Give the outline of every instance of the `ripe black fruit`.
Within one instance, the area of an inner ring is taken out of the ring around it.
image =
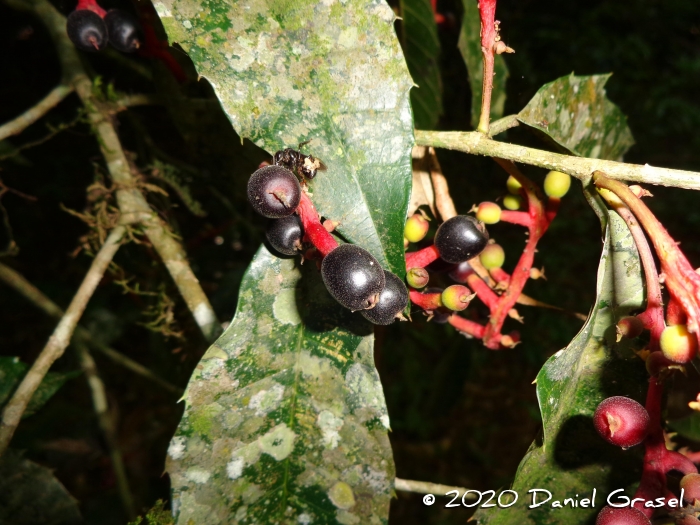
[[[367,310],[363,310],[361,313],[365,318],[374,324],[379,325],[388,325],[394,322],[397,317],[407,306],[409,297],[408,291],[402,280],[394,274],[385,270],[385,286],[379,297],[378,301],[374,308]]]
[[[104,21],[99,15],[92,11],[87,9],[80,9],[72,12],[67,18],[67,23],[66,27],[69,38],[76,47],[84,51],[92,52],[96,52],[102,49],[106,46],[108,41],[107,32],[107,28]]]
[[[266,236],[271,246],[278,252],[285,255],[295,255],[301,247],[301,241],[304,233],[302,223],[297,214],[270,221],[266,231]]]
[[[470,259],[480,254],[488,243],[489,235],[483,223],[470,216],[458,215],[442,223],[436,232],[434,243],[442,259],[447,262],[456,264]]]
[[[322,278],[329,292],[340,304],[353,311],[369,309],[375,306],[386,283],[384,271],[377,260],[370,253],[356,245],[346,244],[337,247],[324,257],[321,269]]]
[[[251,175],[248,184],[248,199],[257,213],[269,218],[281,218],[292,214],[298,206],[301,198],[301,188],[297,178],[292,172],[283,167],[271,165],[259,169]]]
[[[110,43],[113,47],[122,52],[128,53],[136,51],[140,47],[141,43],[140,27],[135,17],[128,13],[117,9],[111,9],[106,14],[104,18]]]

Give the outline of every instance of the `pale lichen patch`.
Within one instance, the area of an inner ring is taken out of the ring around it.
[[[255,411],[256,416],[262,416],[267,414],[278,407],[284,395],[284,387],[278,383],[274,383],[272,387],[267,390],[262,390],[252,396],[248,404],[248,408]]]
[[[207,482],[211,476],[211,472],[195,467],[191,467],[186,471],[185,475],[187,479],[194,482],[199,484],[203,484]]]
[[[325,410],[319,413],[316,423],[322,432],[322,437],[325,448],[333,449],[337,447],[340,440],[339,430],[343,427],[343,419],[335,416],[332,412]]]
[[[181,459],[184,455],[186,446],[186,437],[182,436],[175,436],[171,441],[168,448],[168,454],[172,459],[177,460]]]
[[[301,317],[297,308],[296,300],[297,301],[296,293],[294,289],[282,289],[277,295],[273,304],[273,313],[275,318],[284,324],[297,325],[301,323]]]
[[[333,485],[328,492],[329,498],[334,505],[340,509],[347,510],[354,506],[356,502],[352,488],[346,483],[342,481],[339,481]]]

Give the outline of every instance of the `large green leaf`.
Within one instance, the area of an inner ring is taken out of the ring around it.
[[[463,0],[464,14],[458,44],[459,49],[467,68],[472,96],[471,107],[471,126],[476,128],[480,118],[483,75],[483,58],[481,50],[481,39],[480,35],[481,27],[477,1],[472,0]],[[494,76],[491,106],[491,121],[495,120],[503,116],[504,106],[506,98],[506,84],[509,74],[503,55],[495,55]]]
[[[420,129],[434,129],[443,111],[442,100],[442,83],[439,65],[440,51],[440,45],[434,13],[429,0],[401,0],[400,7],[402,22],[402,41],[408,67],[411,75],[417,86],[411,92],[411,101],[413,109],[415,128]]]
[[[238,134],[270,152],[311,140],[308,151],[323,160],[329,169],[310,183],[314,202],[323,216],[341,222],[337,229],[346,239],[367,249],[392,271],[403,275],[403,228],[410,190],[412,133],[413,127],[409,96],[412,85],[393,27],[396,15],[383,0],[349,0],[344,2],[308,0],[163,0],[154,3],[172,42],[178,42],[189,54],[199,74],[211,82],[222,105]]]
[[[170,445],[168,463],[178,524],[274,524],[386,523],[395,473],[387,433],[389,422],[382,389],[373,361],[371,327],[358,313],[353,314],[338,305],[327,292],[314,265],[274,257],[264,247],[259,250],[242,283],[236,317],[218,341],[207,351],[190,382],[185,397],[187,405],[183,419]]]
[[[641,399],[646,382],[643,364],[631,351],[626,342],[616,343],[615,324],[617,319],[642,306],[644,294],[639,256],[626,224],[615,212],[606,212],[599,207],[599,213],[604,213],[605,239],[598,273],[596,301],[583,328],[568,346],[550,358],[537,376],[537,394],[543,421],[544,431],[542,439],[535,442],[520,463],[512,488],[521,496],[515,505],[506,509],[480,510],[477,516],[480,522],[491,525],[578,524],[590,523],[602,506],[609,490],[625,487],[639,479],[641,461],[635,450],[625,451],[604,442],[593,429],[592,416],[599,402],[612,395],[624,395]],[[596,487],[596,508],[552,508],[553,501],[568,498],[589,498]],[[536,488],[548,490],[554,496],[549,503],[529,510],[531,495],[528,491]]]
[[[84,523],[78,507],[78,503],[48,469],[22,457],[20,453],[11,449],[6,451],[0,459],[0,523],[4,525],[79,525]]]
[[[68,373],[54,372],[48,372],[33,395],[26,409],[23,414],[23,417],[27,417],[33,414],[41,408],[60,388],[66,381],[79,375],[82,372],[77,371]],[[0,357],[0,410],[4,406],[26,373],[29,367],[16,357]]]
[[[571,74],[544,85],[517,116],[520,122],[542,133],[562,149],[575,155],[612,160],[621,160],[626,151],[635,143],[628,125],[626,117],[619,108],[607,98],[604,86],[611,75],[575,76]]]

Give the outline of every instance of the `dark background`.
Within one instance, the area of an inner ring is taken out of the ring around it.
[[[541,425],[533,381],[545,359],[568,343],[583,323],[570,315],[520,306],[526,325],[508,321],[507,329],[521,329],[523,343],[511,351],[491,352],[444,325],[429,324],[418,314],[412,323],[377,330],[376,362],[383,382],[392,424],[391,438],[399,477],[484,489],[505,488]],[[627,116],[636,142],[625,161],[700,171],[700,7],[695,0],[646,0],[566,2],[559,0],[501,0],[498,11],[504,41],[517,51],[505,57],[510,70],[506,114],[518,112],[543,84],[566,74],[614,73],[607,85],[608,94]],[[183,199],[150,194],[151,202],[182,237],[193,267],[221,320],[233,317],[240,277],[262,239],[264,224],[246,205],[244,191],[248,175],[266,155],[253,147],[242,147],[205,83],[190,82],[181,88],[188,96],[201,100],[184,112],[157,106],[133,108],[118,115],[120,137],[147,182],[164,184],[151,169],[167,165],[207,213],[204,218],[193,215]],[[79,118],[79,99],[71,95],[38,123],[0,145],[0,181],[36,199],[6,193],[1,200],[12,229],[0,228],[0,251],[14,238],[20,251],[1,257],[62,307],[67,306],[92,260],[85,254],[93,229],[61,208],[85,212],[104,197],[86,197],[86,187],[107,177],[96,141],[82,121],[44,141],[51,128]],[[114,271],[104,280],[89,305],[83,321],[102,340],[182,387],[207,346],[151,247],[132,243],[119,250]],[[82,376],[70,381],[39,413],[22,422],[12,446],[26,451],[26,456],[51,468],[78,501],[88,524],[125,524],[109,457],[96,422],[87,385]],[[149,509],[157,498],[168,498],[168,479],[162,475],[166,447],[183,410],[176,397],[96,354],[138,508]],[[600,226],[575,185],[540,245],[535,266],[545,266],[548,280],[531,281],[524,291],[533,297],[585,315],[593,302],[600,245]],[[0,123],[11,119],[35,103],[57,84],[61,72],[49,39],[40,22],[0,4]],[[17,356],[30,364],[45,344],[56,323],[0,283],[0,356]],[[503,196],[506,176],[491,160],[442,151],[438,154],[460,212],[466,213],[473,204]],[[161,64],[143,59],[100,54],[85,57],[93,72],[125,93],[172,93],[179,88]],[[691,191],[653,187],[651,206],[694,264],[700,266],[700,195]],[[469,130],[470,98],[465,66],[456,47],[459,32],[457,23],[440,28],[445,109],[438,129]],[[419,495],[400,493],[392,505],[392,523],[463,523],[469,515],[464,509],[424,508]],[[506,249],[506,270],[513,266],[525,241],[520,228],[498,224],[489,231]],[[53,368],[61,372],[80,369],[71,349]],[[437,9],[457,21],[461,18],[459,2],[440,1]],[[523,130],[511,130],[506,139],[543,147]],[[172,313],[172,321],[150,329],[144,326],[163,312]],[[143,77],[130,66],[131,60],[152,71],[155,82]],[[61,1],[55,5],[67,15],[73,2]],[[42,142],[9,157],[13,147]],[[526,168],[527,173],[540,182],[545,172]],[[174,50],[175,57],[191,71],[185,54]],[[129,5],[113,1],[102,4],[130,9]],[[171,309],[162,298],[164,293],[174,300]],[[130,278],[128,291],[116,282]],[[136,284],[150,295],[135,293]]]

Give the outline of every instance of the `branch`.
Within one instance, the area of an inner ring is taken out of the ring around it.
[[[163,388],[179,396],[183,394],[184,390],[159,377],[147,368],[123,354],[94,339],[88,330],[78,325],[75,332],[76,341],[83,341],[117,363],[137,374],[149,379]],[[64,314],[63,310],[20,274],[4,264],[0,263],[0,279],[40,309],[50,316],[60,319]]]
[[[221,332],[221,326],[210,303],[193,272],[183,248],[167,225],[150,207],[143,194],[137,187],[128,162],[109,114],[92,93],[92,83],[85,71],[75,48],[68,38],[65,29],[66,19],[46,0],[5,0],[10,6],[36,14],[46,26],[55,45],[63,70],[64,77],[70,80],[86,109],[89,120],[96,135],[110,175],[118,189],[116,193],[118,204],[124,220],[128,222],[141,221],[144,232],[161,258],[204,336],[209,342],[213,342]]]
[[[38,120],[49,111],[58,104],[69,94],[73,91],[72,87],[62,83],[57,86],[43,99],[34,106],[23,113],[14,119],[0,126],[0,140],[3,140],[11,136],[19,134],[26,128]]]
[[[111,460],[121,500],[129,520],[133,520],[136,516],[134,502],[129,486],[123,459],[119,450],[117,437],[113,422],[108,412],[108,405],[105,387],[100,377],[94,360],[84,344],[77,344],[77,351],[80,363],[90,388],[95,412],[97,416],[99,425],[110,453]]]
[[[507,143],[495,141],[478,132],[440,132],[415,130],[416,145],[430,146],[460,151],[473,154],[500,158],[562,172],[582,180],[587,185],[594,171],[602,171],[611,179],[653,184],[699,190],[700,186],[700,173],[673,169],[653,167],[649,165],[637,165],[605,160],[564,155]]]
[[[494,121],[490,126],[488,136],[491,137],[495,136],[508,130],[509,129],[519,126],[519,121],[517,115],[510,115]]]
[[[0,457],[5,452],[25,410],[27,405],[51,366],[64,352],[70,341],[71,337],[84,310],[120,245],[120,241],[126,231],[125,226],[117,226],[109,235],[92,262],[91,266],[68,308],[58,324],[46,345],[25,376],[4,409],[0,423]]]
[[[424,494],[436,494],[444,497],[448,492],[457,491],[461,494],[466,493],[468,489],[460,487],[450,486],[428,482],[411,480],[407,480],[399,478],[395,478],[395,490]],[[466,498],[469,499],[476,499],[476,493],[470,492]]]

